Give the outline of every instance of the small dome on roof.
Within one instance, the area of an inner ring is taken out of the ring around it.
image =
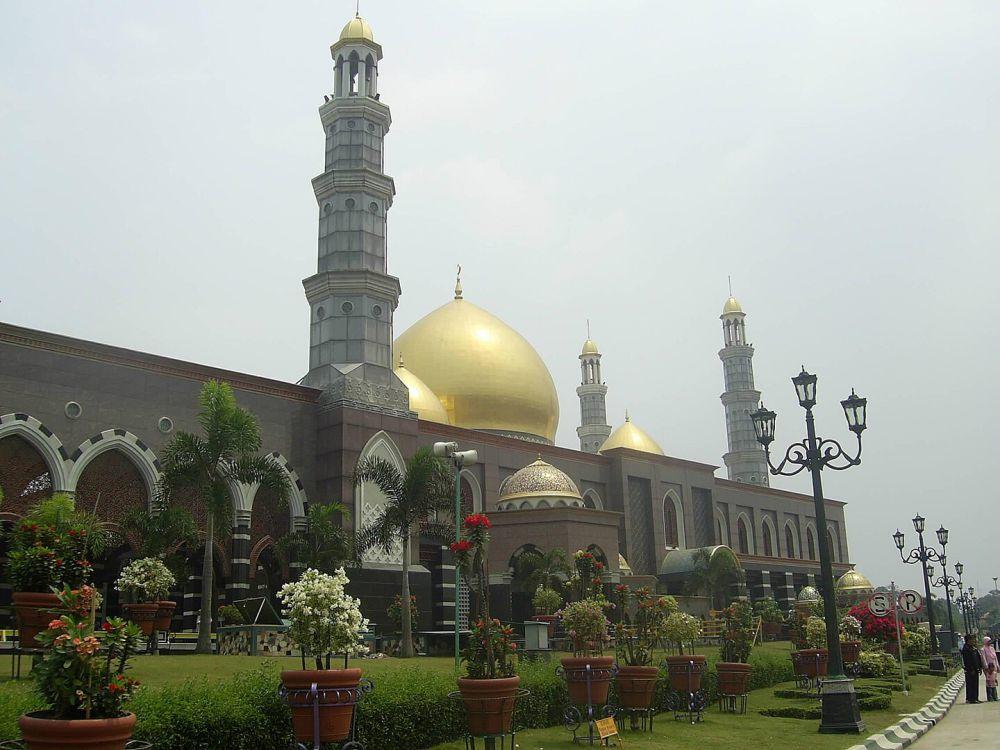
[[[578,488],[571,478],[557,468],[539,458],[516,472],[502,483],[500,502],[521,498],[536,497],[564,497],[582,501]]]
[[[811,602],[818,601],[822,598],[819,592],[814,586],[806,586],[800,590],[797,599],[800,602]]]
[[[659,444],[647,433],[632,422],[626,412],[625,423],[614,430],[605,441],[598,452],[602,453],[613,448],[625,448],[660,455],[665,455]]]
[[[725,303],[722,314],[743,313],[743,309],[738,301],[734,296],[730,296]]]
[[[599,350],[597,344],[592,340],[588,338],[584,343],[581,356],[584,355],[592,355],[599,354]]]
[[[339,37],[340,41],[363,41],[374,42],[374,35],[371,25],[359,15],[355,15],[344,27]]]
[[[874,592],[874,587],[870,580],[859,572],[855,570],[850,570],[838,579],[835,586],[838,592]]]

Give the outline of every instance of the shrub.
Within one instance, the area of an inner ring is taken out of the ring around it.
[[[806,622],[805,627],[805,639],[808,648],[817,649],[822,649],[827,647],[826,631],[826,624],[822,617],[810,616]]]
[[[862,632],[862,626],[860,620],[851,615],[847,615],[841,619],[839,626],[839,635],[842,642],[856,641],[860,639]]]
[[[684,642],[692,642],[701,635],[700,621],[694,616],[681,612],[675,612],[666,619],[663,626],[663,637],[669,641],[677,644],[682,655],[683,647]]]
[[[894,644],[897,639],[897,626],[894,614],[890,613],[883,617],[876,617],[869,609],[866,603],[859,603],[850,609],[849,614],[859,620],[862,625],[864,638],[878,642]]]
[[[401,630],[402,624],[402,595],[397,593],[393,600],[387,608],[386,613],[390,620],[397,628]],[[419,622],[420,611],[417,605],[417,599],[415,595],[410,595],[410,618],[411,622]]]
[[[754,614],[760,617],[764,623],[780,623],[785,620],[778,605],[774,598],[768,597],[757,601],[753,605]]]
[[[902,634],[902,641],[905,656],[912,658],[925,656],[929,653],[930,647],[930,637],[929,632],[920,629],[912,628],[905,628]]]
[[[858,664],[862,675],[870,677],[883,677],[894,672],[896,665],[895,658],[890,654],[883,651],[872,651],[862,650],[859,656]]]
[[[221,625],[226,626],[240,625],[245,623],[245,619],[241,611],[235,605],[224,605],[218,608],[218,615]]]
[[[585,599],[580,601],[570,603],[557,613],[560,617],[567,633],[573,641],[573,647],[576,652],[602,651],[604,644],[610,640],[608,632],[608,623],[601,603],[591,599]]]
[[[746,663],[751,653],[753,640],[752,611],[749,603],[737,601],[732,604],[724,610],[726,629],[722,636],[720,655],[722,661],[731,662]]]
[[[163,562],[156,558],[148,557],[135,560],[124,567],[115,585],[116,589],[134,602],[156,602],[168,596],[171,588],[176,582],[174,576]]]
[[[285,608],[283,612],[291,621],[290,634],[293,641],[316,660],[317,669],[322,669],[322,656],[331,653],[358,655],[366,650],[360,639],[360,635],[368,626],[368,621],[361,616],[360,601],[346,594],[344,588],[349,581],[343,568],[339,568],[335,575],[324,574],[308,568],[299,580],[282,586],[278,594]]]
[[[542,586],[539,586],[533,596],[532,602],[534,609],[536,615],[552,615],[556,613],[562,605],[563,601],[562,597],[558,592],[553,589]]]

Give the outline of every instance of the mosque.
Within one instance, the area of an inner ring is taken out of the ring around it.
[[[294,493],[287,508],[252,486],[233,487],[234,527],[227,543],[215,542],[219,602],[275,591],[290,572],[276,554],[275,540],[303,523],[308,504],[339,499],[355,509],[347,523],[362,527],[377,515],[384,498],[372,485],[353,489],[351,477],[358,460],[377,455],[400,467],[417,448],[448,440],[478,451],[479,462],[460,471],[465,507],[489,513],[494,526],[490,566],[495,613],[523,618],[528,595],[513,578],[515,558],[529,549],[590,549],[608,564],[607,582],[643,576],[665,590],[676,590],[691,569],[694,550],[732,548],[746,572],[751,597],[774,596],[785,610],[819,577],[818,535],[811,496],[769,487],[765,456],[756,442],[748,412],[758,404],[744,310],[734,297],[725,301],[721,315],[725,423],[728,437],[725,477],[716,476],[719,465],[667,455],[637,414],[614,427],[608,418],[601,350],[592,339],[581,344],[578,447],[554,445],[561,409],[549,368],[526,338],[464,294],[459,278],[452,297],[394,338],[393,320],[402,286],[386,266],[387,217],[396,189],[383,168],[384,143],[392,118],[378,91],[383,52],[368,22],[355,16],[331,47],[335,81],[319,110],[325,144],[325,168],[312,182],[319,212],[317,273],[302,281],[310,315],[309,370],[299,382],[289,383],[0,323],[0,521],[12,522],[40,497],[55,490],[74,493],[113,525],[129,507],[149,503],[160,473],[158,456],[175,430],[197,431],[197,396],[202,383],[213,378],[230,382],[240,403],[259,418],[266,450],[290,477]],[[448,548],[415,532],[411,574],[424,629],[445,629],[468,618],[468,596],[455,588]],[[350,576],[371,620],[384,623],[386,605],[399,590],[401,548],[372,552]],[[829,540],[838,577],[851,569],[843,501],[827,500]],[[200,603],[201,549],[192,554],[177,626],[193,628]],[[142,552],[123,546],[105,562],[98,578],[116,607],[112,582],[123,564]],[[9,587],[0,593],[0,606],[9,602]]]

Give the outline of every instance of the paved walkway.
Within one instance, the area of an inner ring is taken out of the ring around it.
[[[981,677],[980,688],[980,698],[984,703],[971,705],[965,703],[964,687],[951,710],[947,714],[934,728],[912,745],[919,750],[957,750],[968,747],[991,748],[1000,748],[1000,703],[985,703],[985,679]]]

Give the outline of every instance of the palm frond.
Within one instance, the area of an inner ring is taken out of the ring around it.
[[[404,478],[394,464],[375,455],[364,459],[357,464],[353,479],[354,488],[359,488],[362,484],[371,483],[381,491],[388,499],[390,503],[400,503],[404,495]]]

